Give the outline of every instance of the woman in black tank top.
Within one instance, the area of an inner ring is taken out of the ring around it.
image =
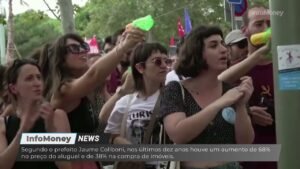
[[[106,77],[113,71],[124,56],[123,54],[130,50],[132,48],[138,43],[144,40],[145,33],[135,28],[126,31],[120,44],[117,45],[114,49],[98,60],[89,67],[87,60],[88,51],[90,51],[89,46],[79,35],[72,33],[66,34],[57,39],[57,40],[53,45],[53,54],[40,57],[40,62],[47,63],[46,66],[49,66],[49,75],[46,81],[52,84],[46,86],[51,86],[48,95],[51,95],[51,104],[56,108],[63,109],[68,115],[72,132],[83,133],[81,132],[88,133],[94,132],[97,128],[98,122],[98,118],[92,111],[90,102],[86,99],[88,95],[95,91],[98,86],[105,83]],[[94,168],[88,167],[90,169],[98,168],[100,167],[94,166]],[[80,169],[85,167],[76,167]]]
[[[89,67],[87,60],[87,55],[90,50],[88,44],[87,45],[81,36],[72,33],[61,36],[53,45],[54,51],[53,55],[49,57],[45,56],[41,59],[48,59],[48,64],[50,64],[51,70],[50,76],[52,85],[50,92],[52,96],[51,101],[55,108],[60,108],[67,112],[71,127],[72,132],[80,132],[91,133],[97,128],[98,122],[98,117],[93,114],[91,104],[87,98],[88,95],[95,91],[98,86],[105,83],[106,78],[122,59],[124,53],[131,48],[135,46],[136,43],[143,40],[144,33],[136,29],[134,29],[127,32],[126,38],[110,52],[105,56],[98,60]],[[134,35],[135,39],[131,39]]]
[[[17,111],[11,116],[0,118],[0,168],[3,169],[71,169],[71,163],[67,162],[38,162],[34,161],[26,162],[17,162],[16,160],[20,146],[20,140],[23,132],[37,132],[41,133],[46,132],[70,132],[70,129],[67,117],[64,111],[60,110],[54,110],[49,103],[43,101],[43,83],[39,67],[35,62],[28,60],[21,60],[17,59],[13,63],[7,70],[6,79],[8,90]],[[54,123],[55,120],[58,123]]]

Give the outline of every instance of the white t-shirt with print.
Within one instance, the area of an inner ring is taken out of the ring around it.
[[[106,127],[104,132],[107,133],[116,134],[120,134],[123,117],[128,108],[127,109],[129,100],[130,102],[126,126],[127,126],[126,135],[126,139],[130,141],[133,144],[141,144],[142,142],[143,137],[145,128],[148,126],[155,105],[159,95],[159,90],[146,99],[137,97],[137,93],[131,94],[133,95],[128,95],[124,96],[116,102],[115,106],[109,118],[108,123]]]
[[[116,134],[120,134],[123,117],[128,108],[128,103],[130,102],[128,113],[127,122],[126,139],[130,141],[133,144],[141,144],[144,136],[144,129],[147,128],[150,121],[153,110],[160,93],[159,89],[158,91],[146,99],[137,97],[137,93],[131,94],[133,95],[128,95],[124,96],[116,102],[115,106],[109,118],[108,123],[105,129],[104,133]],[[159,136],[160,128],[161,127],[155,126],[153,130],[153,134],[150,142],[153,144],[158,144],[157,137],[153,137],[153,135]],[[146,164],[156,165],[156,168],[160,169],[166,167],[167,162],[157,161],[152,161],[150,162],[146,162]]]

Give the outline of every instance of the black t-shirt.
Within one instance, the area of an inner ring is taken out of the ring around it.
[[[165,89],[162,93],[161,106],[160,111],[163,119],[166,116],[175,112],[185,112],[187,117],[191,116],[197,112],[201,111],[201,107],[199,107],[197,103],[187,89],[183,87],[184,91],[184,98],[182,95],[182,91],[179,82],[174,81],[169,83],[165,88]],[[227,122],[222,116],[222,110],[218,112],[218,113],[213,121],[207,127],[204,131],[191,141],[187,144],[235,144],[235,134],[234,125]],[[223,94],[230,89],[229,85],[223,83]]]

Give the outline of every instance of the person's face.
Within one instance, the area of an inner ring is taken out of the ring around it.
[[[261,7],[257,7],[250,9],[248,13],[248,17],[249,21],[248,25],[246,28],[246,36],[251,37],[251,35],[265,31],[269,26],[270,28],[270,16],[265,8]]]
[[[172,62],[171,61],[166,54],[164,54],[159,52],[155,52],[143,63],[138,63],[136,66],[138,70],[141,74],[143,74],[144,79],[146,78],[152,81],[158,82],[159,83],[163,83],[165,80],[169,67],[171,67]]]
[[[109,43],[105,43],[103,51],[105,52],[103,53],[107,53],[113,49],[113,45]]]
[[[13,94],[17,96],[17,98],[23,98],[27,100],[41,100],[43,97],[43,83],[41,74],[39,70],[36,66],[28,64],[22,66],[19,70],[19,74],[17,80],[15,84],[9,84],[10,90]]]
[[[170,58],[172,62],[172,64],[171,68],[174,69],[178,58],[178,56],[174,55],[170,57]]]
[[[221,36],[219,35],[212,35],[204,40],[204,44],[203,57],[207,64],[209,70],[223,71],[224,70],[227,68],[228,60],[228,51],[224,44],[224,42]]]
[[[69,69],[74,70],[83,70],[88,68],[87,60],[87,56],[88,50],[83,44],[81,44],[77,41],[72,39],[68,39],[66,43],[66,47],[68,50],[66,57],[66,65]]]
[[[229,45],[230,53],[229,60],[230,58],[230,64],[233,65],[239,62],[247,57],[248,53],[248,43],[247,39],[243,39],[245,40],[242,40],[233,44],[231,44]]]
[[[130,65],[130,60],[131,52],[133,51],[130,50],[128,51],[127,52],[123,54],[122,61],[121,59],[119,66],[120,64],[120,69],[123,70],[127,70]]]

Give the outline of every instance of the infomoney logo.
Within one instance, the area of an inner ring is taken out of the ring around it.
[[[63,144],[61,145],[68,144],[75,144],[76,137],[76,133],[23,133],[21,139],[20,144],[42,144]]]
[[[284,11],[273,10],[267,9],[269,10],[259,11],[255,11],[255,15],[269,15],[272,16],[270,15],[277,16],[282,16],[284,13]]]

